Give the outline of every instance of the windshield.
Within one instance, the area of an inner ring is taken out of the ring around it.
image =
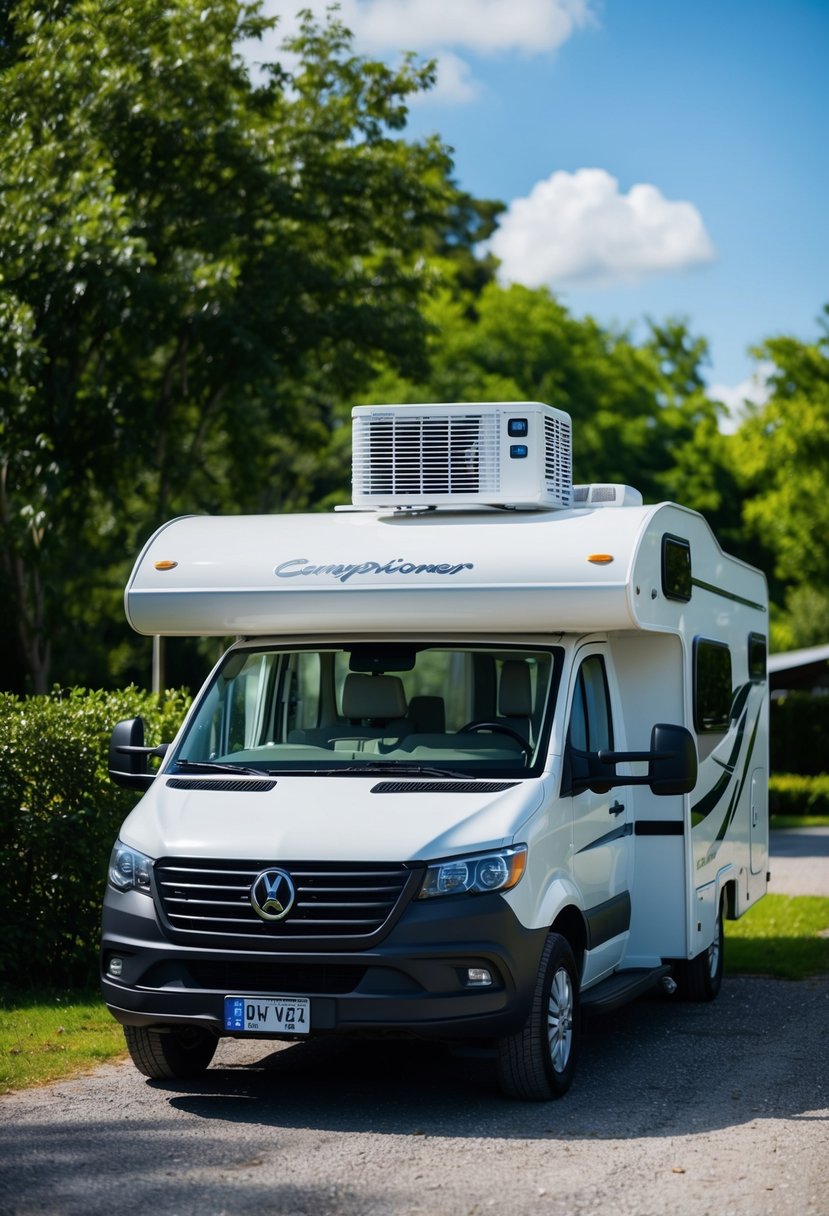
[[[542,767],[561,650],[411,643],[377,644],[313,649],[243,648],[230,653],[202,698],[172,761],[179,771],[237,768],[266,772],[430,772],[435,773],[525,775]]]

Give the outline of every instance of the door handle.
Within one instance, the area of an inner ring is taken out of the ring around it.
[[[609,808],[609,813],[612,815],[617,816],[625,811],[625,806],[616,799],[613,804]]]

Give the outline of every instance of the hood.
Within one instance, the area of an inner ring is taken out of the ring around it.
[[[542,780],[474,782],[388,780],[374,775],[332,778],[284,776],[269,790],[266,783],[251,782],[246,790],[226,791],[227,781],[200,778],[196,789],[176,789],[160,776],[122,826],[121,840],[151,857],[183,856],[271,861],[284,860],[402,861],[425,860],[512,844],[524,821],[542,804]],[[392,792],[372,792],[385,786]]]

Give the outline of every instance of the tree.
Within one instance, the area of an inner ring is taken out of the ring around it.
[[[825,491],[829,480],[829,307],[825,309],[820,324],[820,336],[812,344],[786,336],[770,338],[755,350],[755,357],[774,366],[768,379],[769,395],[764,405],[754,406],[736,434],[736,453],[745,493],[744,519],[747,526],[774,556],[776,577],[788,586],[788,609],[792,617],[786,634],[789,644],[809,645],[805,615],[811,615],[813,626],[821,615],[825,621],[829,582],[825,539],[829,533],[829,497]]]
[[[491,280],[476,294],[448,285],[426,304],[426,316],[431,325],[429,374],[425,380],[408,380],[392,368],[381,372],[365,399],[375,401],[456,400],[460,401],[539,400],[567,411],[573,418],[575,480],[633,483],[650,502],[672,497],[712,515],[720,514],[731,496],[717,424],[718,406],[706,396],[701,370],[707,351],[704,341],[691,337],[684,322],[676,320],[652,326],[646,341],[636,345],[628,333],[601,327],[592,318],[576,319],[546,288],[502,287]]]
[[[419,306],[436,275],[422,255],[424,248],[469,249],[468,225],[486,224],[486,214],[453,185],[449,154],[436,138],[413,144],[402,139],[408,97],[432,84],[433,67],[408,60],[397,70],[353,55],[348,32],[334,19],[319,27],[307,13],[289,50],[296,67],[268,66],[263,84],[253,82],[237,50],[240,39],[259,36],[269,24],[253,0],[11,0],[0,25],[0,266],[0,564],[31,691],[49,687],[54,646],[62,679],[78,678],[67,643],[83,648],[83,611],[114,598],[137,542],[176,511],[283,507],[295,487],[286,454],[297,439],[325,449],[336,400],[357,388],[379,356],[407,375],[422,374],[426,329]]]

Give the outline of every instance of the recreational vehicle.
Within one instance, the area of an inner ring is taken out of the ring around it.
[[[503,1093],[530,1101],[559,1097],[572,1083],[584,1014],[611,1010],[654,987],[694,1001],[715,998],[723,975],[723,919],[741,917],[767,887],[767,592],[763,574],[724,553],[702,516],[675,503],[648,504],[628,485],[572,483],[570,418],[540,402],[356,407],[353,413],[353,506],[325,514],[179,518],[157,530],[139,556],[125,591],[127,620],[145,636],[213,636],[230,642],[171,744],[146,739],[140,718],[116,725],[109,750],[112,779],[143,792],[114,845],[106,888],[101,959],[103,992],[138,1068],[149,1077],[186,1077],[206,1069],[222,1036],[264,1040],[395,1033],[474,1046],[494,1059]]]

